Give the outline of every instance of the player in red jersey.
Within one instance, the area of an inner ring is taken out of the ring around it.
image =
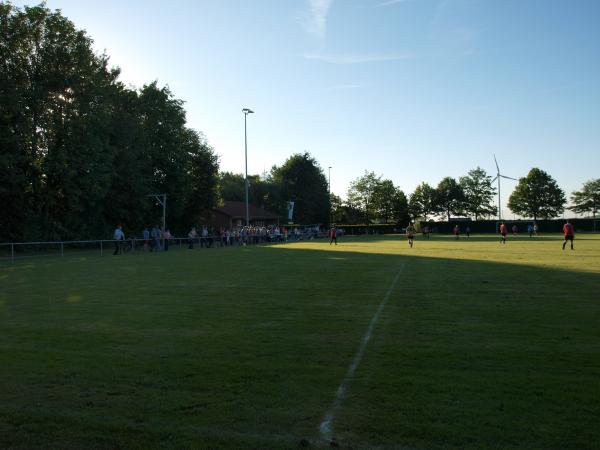
[[[330,238],[330,246],[332,243],[336,243],[334,244],[337,245],[337,231],[335,225],[333,225],[330,230],[329,232]]]
[[[500,224],[499,230],[501,237],[501,238],[500,242],[504,244],[506,243],[507,228],[505,224],[503,223]]]
[[[563,227],[564,237],[564,241],[562,246],[562,250],[564,250],[568,240],[569,241],[570,241],[571,250],[574,250],[573,244],[574,236],[574,229],[572,224],[567,220]]]

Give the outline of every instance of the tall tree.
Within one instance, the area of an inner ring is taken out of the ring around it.
[[[427,183],[424,182],[415,188],[415,191],[410,196],[408,207],[410,216],[414,219],[416,219],[420,217],[427,221],[429,215],[435,211],[435,189]]]
[[[535,221],[539,218],[554,218],[561,214],[564,210],[564,206],[566,202],[565,194],[554,179],[544,171],[538,168],[532,168],[526,177],[520,178],[518,183],[515,189],[509,198],[508,205],[509,209],[514,213],[526,217],[532,217]]]
[[[344,220],[344,207],[342,199],[332,192],[330,195],[331,219],[331,223],[349,223]]]
[[[493,204],[493,198],[496,192],[492,185],[492,177],[488,175],[482,168],[478,167],[476,169],[470,170],[466,176],[460,178],[459,182],[464,194],[464,201],[463,205],[465,213],[472,214],[477,221],[482,217],[489,216],[497,213],[497,209]]]
[[[374,201],[377,190],[381,184],[381,177],[377,176],[374,172],[369,172],[365,171],[364,175],[358,178],[352,182],[348,191],[348,205],[353,208],[357,209],[363,213],[365,223],[369,223],[375,217],[376,213]]]
[[[373,210],[374,217],[375,217],[386,223],[394,219],[395,199],[397,194],[397,190],[392,181],[387,179],[385,180],[381,180],[375,187],[372,198]]]
[[[248,175],[249,195],[249,203],[274,211],[278,211],[282,205],[281,196],[279,190],[280,186],[276,185],[273,181],[270,176]],[[231,172],[222,172],[219,176],[219,189],[222,200],[229,201],[245,201],[245,179],[243,174],[235,174]]]
[[[281,167],[273,167],[269,179],[278,187],[281,200],[278,211],[284,217],[286,213],[284,201],[295,201],[294,214],[294,221],[300,223],[318,223],[327,224],[329,220],[329,204],[327,179],[322,169],[317,162],[309,153],[295,154],[289,157]]]
[[[15,171],[6,177],[10,184],[26,182],[21,191],[13,191],[4,200],[13,207],[15,215],[7,219],[13,223],[7,229],[21,228],[21,237],[69,237],[90,229],[89,225],[100,222],[101,212],[94,206],[106,193],[110,180],[110,159],[103,156],[109,151],[105,137],[106,119],[110,111],[109,100],[113,84],[118,72],[107,69],[107,57],[95,55],[91,47],[91,39],[58,12],[52,12],[42,6],[20,9],[0,3],[1,40],[0,55],[3,65],[0,82],[1,118],[0,134],[12,134],[1,150]]]
[[[585,182],[581,190],[572,192],[571,197],[572,206],[568,208],[576,213],[584,214],[587,213],[592,213],[594,219],[600,205],[600,178]]]
[[[398,224],[406,224],[410,221],[410,217],[408,203],[408,199],[404,192],[398,188],[397,188],[393,198],[393,217],[394,221]]]
[[[245,182],[244,175],[226,171],[219,173],[219,190],[221,198],[226,201],[245,201]]]
[[[399,187],[395,186],[391,180],[384,179],[380,181],[375,188],[372,199],[373,211],[374,217],[378,218],[384,223],[388,223],[392,222],[396,223],[400,222],[403,223],[408,221],[408,201],[405,195]]]
[[[17,8],[2,2],[0,8],[0,149],[1,166],[0,203],[12,213],[0,215],[0,239],[40,239],[97,237],[107,232],[118,222],[124,222],[127,231],[140,226],[153,215],[146,194],[160,192],[169,194],[168,210],[170,223],[181,224],[200,210],[207,211],[216,201],[217,157],[200,135],[187,127],[182,102],[174,97],[169,90],[153,83],[136,92],[118,82],[119,70],[108,67],[108,56],[94,54],[91,39],[58,11],[51,11],[43,6]]]
[[[451,215],[461,215],[464,211],[464,193],[460,184],[453,177],[446,177],[440,181],[440,182],[436,188],[434,210],[438,213],[446,215],[448,220],[450,220]]]

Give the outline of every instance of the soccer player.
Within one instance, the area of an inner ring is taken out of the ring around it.
[[[332,226],[329,232],[330,240],[330,245],[335,242],[335,245],[337,245],[337,231],[335,225],[332,225]]]
[[[499,230],[501,237],[501,238],[500,242],[504,244],[506,243],[507,228],[505,224],[503,223],[500,224]]]
[[[563,227],[564,237],[564,241],[562,246],[562,250],[564,250],[566,245],[567,241],[570,241],[570,244],[571,250],[574,250],[573,244],[574,236],[574,229],[572,224],[567,220]]]
[[[534,229],[533,225],[531,224],[529,224],[527,229],[528,231],[529,237],[531,238],[533,237]]]
[[[412,224],[410,222],[406,228],[406,234],[409,245],[412,249],[413,246],[413,243],[415,231],[415,229]]]
[[[458,240],[460,235],[460,228],[458,224],[456,224],[453,230],[456,240]]]
[[[513,236],[516,236],[518,232],[518,228],[516,224],[513,224],[512,228],[512,232]]]

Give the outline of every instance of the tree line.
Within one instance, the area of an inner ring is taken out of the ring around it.
[[[129,88],[118,80],[120,70],[109,67],[109,56],[93,52],[91,38],[60,13],[41,6],[18,8],[3,2],[0,6],[0,203],[0,240],[74,239],[105,236],[122,221],[128,230],[140,230],[160,217],[160,211],[147,194],[166,193],[168,197],[168,221],[173,228],[184,228],[197,221],[218,200],[218,159],[203,135],[187,127],[183,102],[175,98],[168,88],[151,83],[139,89]]]
[[[187,126],[183,101],[174,97],[168,87],[159,87],[155,81],[139,89],[126,86],[119,80],[119,68],[109,67],[109,56],[93,52],[91,38],[58,11],[51,11],[43,5],[19,9],[8,3],[0,3],[0,241],[82,239],[109,235],[116,224],[123,223],[126,231],[139,233],[144,227],[158,222],[162,212],[150,194],[167,193],[167,222],[172,231],[179,233],[210,219],[211,210],[226,200],[245,201],[244,175],[219,171],[218,157],[203,135]],[[287,222],[287,201],[295,201],[294,223],[391,223],[406,224],[409,220],[463,216],[479,219],[496,216],[494,180],[479,166],[460,178],[445,177],[435,187],[423,182],[408,196],[392,181],[367,171],[350,184],[346,201],[330,192],[324,170],[310,153],[292,154],[281,166],[273,166],[267,174],[249,176],[249,201],[279,214],[283,222]],[[519,182],[507,205],[514,213],[531,218],[551,218],[563,213],[566,202],[565,195],[551,176],[535,167]],[[572,211],[583,214],[596,211],[600,198],[600,179],[588,181],[581,190],[572,194]]]
[[[332,194],[333,219],[339,223],[392,223],[405,224],[410,220],[420,220],[427,221],[432,218],[468,217],[475,220],[495,218],[498,214],[498,208],[495,202],[497,192],[493,184],[494,180],[484,169],[477,167],[458,179],[446,176],[435,187],[423,181],[408,196],[390,180],[383,179],[372,172],[368,172],[351,183],[346,202],[342,202],[340,198]],[[564,192],[549,174],[538,168],[532,168],[526,176],[519,179],[517,185],[508,200],[508,208],[514,213],[520,216],[535,219],[549,219],[557,217],[567,209],[580,214],[592,213],[595,217],[600,201],[600,178],[584,183],[582,190],[571,193],[571,206],[566,208],[567,199]]]

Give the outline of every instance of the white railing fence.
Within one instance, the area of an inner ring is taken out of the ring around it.
[[[154,252],[185,248],[190,249],[249,245],[265,243],[281,243],[286,241],[283,235],[275,236],[251,235],[232,236],[228,239],[222,236],[216,236],[198,237],[194,239],[185,238],[159,239],[158,243],[138,238],[127,239],[119,241],[113,240],[87,240],[65,241],[27,242],[0,243],[0,261],[9,261],[13,263],[17,260],[25,258],[48,256],[59,256],[83,254],[93,254],[101,256],[108,254],[125,254],[139,252]]]

